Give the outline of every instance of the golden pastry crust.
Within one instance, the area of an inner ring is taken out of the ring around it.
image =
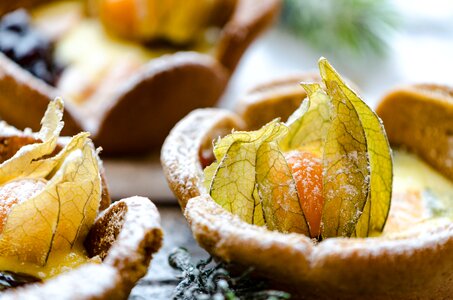
[[[213,136],[213,130],[218,130],[218,124],[229,124],[229,128],[223,128],[224,133],[243,125],[239,116],[221,109],[207,111],[197,110],[181,121],[172,131],[164,145],[162,152],[162,161],[170,186],[179,200],[196,239],[200,245],[213,255],[223,260],[244,266],[253,266],[261,275],[269,278],[298,296],[305,299],[445,299],[453,293],[453,287],[451,283],[453,279],[453,222],[445,219],[423,223],[400,232],[373,238],[333,238],[317,243],[303,235],[282,233],[270,231],[263,227],[247,224],[215,203],[201,184],[203,177],[201,172],[202,168],[198,154],[203,146],[198,142]],[[267,110],[273,110],[271,103],[278,106],[287,102],[282,95],[262,106]],[[255,104],[255,109],[259,110],[260,106]],[[207,125],[208,120],[213,120]]]
[[[26,71],[12,61],[2,53],[0,51],[0,89],[3,93],[0,93],[0,114],[1,118],[17,128],[31,128],[36,131],[40,129],[40,121],[51,99],[55,99],[58,95],[56,89],[35,77],[30,73]],[[65,126],[62,132],[63,135],[72,135],[82,131],[82,129],[79,124],[79,120],[76,120],[71,112],[73,109],[71,103],[65,103],[66,109],[64,117]]]
[[[88,235],[84,244],[89,257],[100,256],[102,263],[91,262],[59,275],[40,284],[30,284],[19,288],[8,290],[0,295],[0,299],[126,299],[135,283],[146,274],[153,253],[157,252],[161,246],[163,233],[160,224],[160,217],[156,207],[149,199],[141,197],[134,197],[121,200],[110,205],[111,201],[109,195],[104,174],[101,173],[103,190],[100,206],[101,213],[97,218]],[[37,141],[30,131],[22,132],[0,121],[0,163],[14,155],[20,147]],[[57,151],[65,144],[65,139],[61,137]]]
[[[453,89],[449,87],[445,86],[430,84],[418,84],[399,88],[387,94],[379,104],[376,111],[384,123],[390,142],[395,145],[402,146],[413,152],[417,153],[421,157],[451,180],[453,180]]]
[[[14,1],[3,1],[0,5],[0,15],[2,15],[11,11],[21,8],[28,8],[32,7],[36,5],[47,3],[53,0],[16,0]]]
[[[81,108],[67,103],[66,108],[65,121],[66,125],[63,134],[72,135],[81,131],[90,131],[93,135],[93,141],[104,148],[104,152],[115,154],[143,152],[159,148],[170,130],[178,120],[195,108],[213,106],[222,94],[232,73],[244,52],[257,36],[267,28],[278,14],[280,0],[266,0],[262,1],[238,0],[234,12],[227,13],[229,17],[224,26],[214,56],[198,53],[182,52],[154,59],[139,70],[130,78],[116,87],[112,97]],[[39,128],[39,122],[49,100],[61,95],[60,91],[31,75],[0,53],[0,115],[7,122],[19,128],[29,127],[35,130]],[[28,8],[50,1],[42,0],[21,1],[14,5],[7,1],[0,1],[0,15],[20,6]],[[226,13],[231,5],[226,2]]]
[[[315,245],[308,237],[297,234],[287,234],[270,231],[262,227],[247,224],[218,205],[207,194],[189,200],[185,213],[195,237],[199,244],[209,252],[223,260],[254,268],[264,276],[305,299],[357,299],[363,297],[367,299],[444,299],[453,293],[450,283],[453,279],[451,268],[453,267],[453,223],[444,222],[430,226],[415,228],[403,236],[359,239],[332,238]]]

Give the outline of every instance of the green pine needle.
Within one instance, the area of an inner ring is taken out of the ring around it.
[[[346,50],[355,54],[385,54],[388,48],[388,39],[397,28],[399,17],[390,0],[285,0],[281,20],[283,25],[319,50],[336,51]]]
[[[290,295],[286,292],[271,290],[266,290],[264,281],[257,281],[250,278],[250,271],[245,273],[238,277],[232,276],[223,263],[213,263],[211,258],[205,261],[200,261],[196,264],[194,264],[187,250],[183,248],[176,248],[170,255],[168,260],[171,267],[182,272],[180,278],[181,280],[175,289],[172,299],[179,300],[206,300],[210,299],[219,300],[278,300],[289,299]]]

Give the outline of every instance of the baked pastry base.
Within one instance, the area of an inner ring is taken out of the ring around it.
[[[245,267],[253,267],[260,276],[266,277],[304,299],[448,299],[453,293],[453,222],[445,218],[440,218],[406,227],[404,230],[386,233],[379,237],[359,238],[331,238],[318,243],[303,235],[270,231],[263,227],[247,224],[215,203],[202,185],[203,175],[203,167],[210,163],[203,160],[203,153],[211,151],[211,145],[213,138],[230,132],[233,128],[237,130],[248,128],[244,116],[250,111],[247,106],[239,109],[240,115],[221,109],[202,109],[194,111],[176,125],[163,146],[161,158],[169,185],[178,199],[198,243],[210,253],[219,259]],[[288,93],[272,99],[267,95],[250,102],[255,106],[254,111],[265,106],[267,118],[273,118],[280,109],[271,107],[295,101]],[[406,201],[411,194],[393,195]],[[295,96],[301,101],[300,94]],[[262,100],[263,106],[258,105]]]

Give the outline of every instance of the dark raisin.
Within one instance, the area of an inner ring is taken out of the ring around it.
[[[31,65],[34,61],[39,60],[45,57],[46,53],[49,49],[49,45],[41,38],[37,34],[29,33],[20,39],[20,41],[17,45],[15,49],[15,53],[14,57],[15,61],[24,66]]]
[[[63,68],[53,60],[53,46],[49,39],[33,28],[31,26],[28,15],[25,10],[18,10],[4,16],[0,21],[0,51],[34,75],[50,84],[55,85]]]
[[[36,60],[38,61],[34,61],[33,64],[28,67],[31,73],[42,79],[47,82],[51,81],[52,80],[51,76],[52,76],[51,72],[49,71],[45,62],[41,60]]]

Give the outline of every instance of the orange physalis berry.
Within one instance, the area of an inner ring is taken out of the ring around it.
[[[23,179],[9,182],[0,187],[0,233],[3,232],[3,228],[7,220],[7,218],[12,208],[15,204],[20,203],[32,197],[39,192],[45,188],[46,184],[43,180],[31,179]]]
[[[308,224],[311,238],[320,237],[321,225],[321,218],[324,201],[323,195],[322,174],[323,170],[322,160],[315,154],[310,152],[298,150],[294,150],[285,154],[287,162],[292,171],[293,177],[296,183],[297,190],[301,204],[302,209]]]

